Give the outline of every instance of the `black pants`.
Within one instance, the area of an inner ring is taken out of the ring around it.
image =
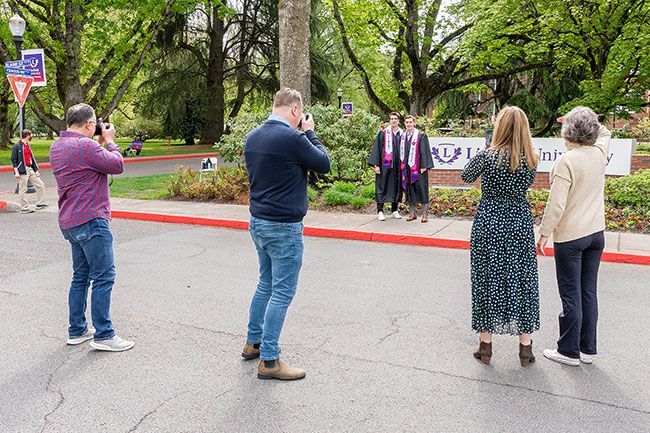
[[[384,207],[384,203],[377,203],[377,213],[382,212],[383,212]],[[392,202],[391,205],[391,212],[394,212],[398,210],[398,205],[396,202]]]
[[[604,232],[601,231],[576,240],[560,243],[554,243],[554,253],[558,286],[563,307],[563,311],[559,316],[559,327],[560,337],[557,343],[559,353],[572,358],[579,358],[579,352],[592,355],[597,354],[596,345],[598,311],[597,294],[597,278],[601,255],[604,248]]]

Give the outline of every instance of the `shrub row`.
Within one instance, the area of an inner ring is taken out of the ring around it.
[[[605,211],[607,228],[611,230],[633,230],[650,234],[650,170],[641,170],[633,175],[607,180],[605,185],[606,201]],[[222,168],[200,183],[198,173],[190,169],[181,169],[169,182],[168,188],[172,197],[192,200],[228,202],[244,204],[248,202],[248,178],[244,168]],[[311,205],[319,208],[323,206],[326,208],[349,207],[356,209],[367,208],[374,200],[374,185],[357,182],[336,181],[330,184],[319,184],[317,189],[311,186],[307,189]],[[432,188],[430,192],[431,201],[429,211],[433,216],[473,217],[481,200],[481,189]],[[530,190],[527,194],[533,219],[536,224],[540,223],[548,198],[548,190]]]

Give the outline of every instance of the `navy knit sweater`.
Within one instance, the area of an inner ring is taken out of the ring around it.
[[[250,184],[250,212],[252,216],[271,221],[292,223],[301,221],[306,214],[308,205],[307,186],[307,171],[312,170],[322,174],[330,171],[330,161],[326,150],[313,131],[301,132],[277,120],[268,120],[249,134],[245,146],[244,153]]]

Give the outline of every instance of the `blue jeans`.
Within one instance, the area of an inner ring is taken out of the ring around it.
[[[554,243],[554,253],[558,286],[563,308],[562,312],[559,316],[559,325],[560,337],[557,343],[559,353],[572,358],[579,358],[579,352],[592,355],[597,354],[597,323],[598,317],[597,280],[600,260],[604,247],[604,232],[601,231],[572,241],[560,243]]]
[[[302,264],[303,246],[303,223],[280,223],[251,217],[249,230],[258,253],[260,270],[260,278],[250,306],[247,342],[255,344],[260,342],[260,356],[262,360],[274,360],[279,358],[280,351],[278,343],[287,310],[295,294],[298,281],[299,272]]]
[[[110,297],[116,274],[114,263],[113,244],[113,239],[107,220],[97,218],[70,229],[62,230],[63,235],[70,243],[72,248],[73,276],[69,293],[69,334],[70,338],[78,337],[84,334],[88,327],[85,314],[87,305],[87,296],[89,286],[92,280],[91,311],[92,321],[96,331],[94,338],[96,342],[112,338],[115,334],[109,312],[110,308]]]

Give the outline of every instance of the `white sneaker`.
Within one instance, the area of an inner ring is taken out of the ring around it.
[[[393,218],[398,219],[402,219],[402,217],[399,213],[398,211],[394,211],[392,214]]]
[[[72,338],[68,338],[66,342],[67,345],[78,345],[86,341],[93,339],[96,331],[93,327],[88,327],[85,333],[81,336]]]
[[[377,219],[380,221],[385,221],[386,219],[383,212],[379,212],[377,215]]]
[[[134,347],[135,343],[131,341],[125,340],[116,335],[111,338],[106,340],[96,341],[91,342],[90,345],[94,349],[102,351],[119,352],[128,350]]]
[[[572,358],[566,356],[561,354],[555,349],[544,349],[543,354],[546,358],[555,362],[561,363],[566,365],[575,366],[580,366],[580,359]]]
[[[597,355],[584,354],[586,353],[580,352],[580,361],[585,364],[592,364],[596,356]]]

